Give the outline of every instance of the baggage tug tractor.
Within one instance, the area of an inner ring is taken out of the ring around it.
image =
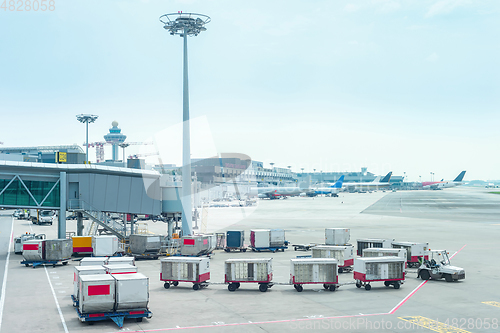
[[[460,267],[452,266],[449,259],[447,250],[429,250],[429,260],[424,260],[423,264],[419,268],[417,277],[419,277],[423,280],[427,280],[431,279],[435,280],[443,278],[448,282],[451,282],[462,279],[465,279],[465,270]]]

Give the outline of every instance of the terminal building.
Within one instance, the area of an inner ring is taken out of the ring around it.
[[[26,147],[0,147],[0,160],[26,162],[49,163],[82,164],[84,164],[85,160],[85,153],[81,147],[77,145],[62,145],[60,146],[48,146]],[[65,153],[65,159],[58,153]]]

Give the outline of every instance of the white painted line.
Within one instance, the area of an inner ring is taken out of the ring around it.
[[[56,304],[60,317],[64,330],[67,333],[69,333],[68,329],[66,325],[65,320],[63,315],[58,301],[53,287],[47,270],[45,266],[44,267],[45,271],[51,290],[52,294]]]
[[[7,255],[5,264],[3,280],[2,287],[2,294],[0,300],[0,332],[1,330],[2,323],[3,317],[3,312],[5,300],[6,287],[8,274],[8,267],[10,256],[10,250],[13,238],[13,233],[14,217],[12,217],[12,221],[10,237],[9,243],[7,251]]]

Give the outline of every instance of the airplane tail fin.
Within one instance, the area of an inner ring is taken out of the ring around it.
[[[376,183],[379,182],[380,182],[381,176],[377,176],[372,182]]]
[[[467,171],[462,171],[454,180],[454,182],[461,182],[463,179],[466,172]]]
[[[380,182],[387,183],[389,182],[392,175],[392,171],[388,173]]]
[[[335,188],[342,188],[342,186],[344,179],[344,175],[342,175],[333,186],[330,187]]]

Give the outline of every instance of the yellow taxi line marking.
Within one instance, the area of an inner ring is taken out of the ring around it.
[[[482,302],[482,303],[497,307],[500,307],[500,302],[492,301],[485,301],[487,302]]]
[[[419,316],[407,316],[403,317],[397,317],[401,320],[413,323],[415,325],[417,325],[439,333],[471,333],[471,332],[452,326],[425,317]]]

